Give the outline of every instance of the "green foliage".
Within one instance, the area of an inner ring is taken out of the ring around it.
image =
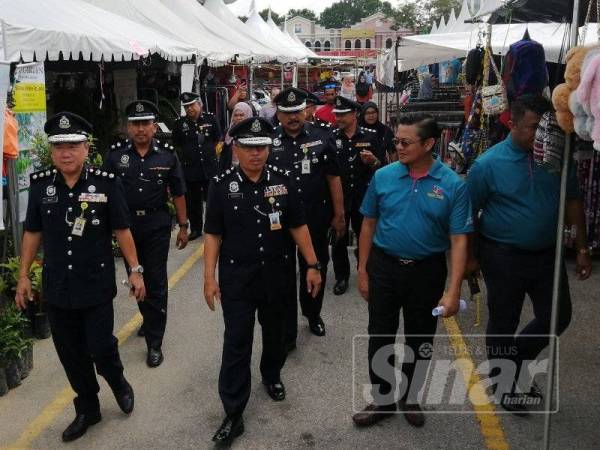
[[[279,25],[283,24],[284,20],[285,17],[283,15],[281,16],[273,11],[271,11],[271,16],[274,22],[278,25]],[[266,8],[259,12],[259,14],[263,19],[263,20],[267,21],[268,17],[268,12],[270,11]]]
[[[358,22],[363,18],[367,17],[379,11],[391,13],[392,7],[390,3],[379,0],[341,0],[324,9],[319,18],[319,24],[326,28],[346,28]]]
[[[52,167],[51,153],[50,144],[46,135],[42,133],[36,133],[32,139],[32,148],[31,153],[32,157],[32,161],[36,170],[41,170]],[[90,144],[90,148],[87,163],[97,166],[101,166],[103,161],[102,155],[98,152],[96,147],[97,141],[95,137],[90,135],[88,141]]]
[[[28,321],[22,313],[17,309],[15,305],[11,303],[6,306],[0,313],[0,365],[3,362],[13,361],[21,357],[24,352],[32,345],[32,339],[24,337],[24,331]]]
[[[287,13],[288,18],[292,18],[296,16],[300,16],[313,21],[316,22],[318,21],[318,17],[316,15],[314,11],[307,8],[304,8],[300,9],[290,9]]]
[[[10,257],[6,263],[0,264],[0,268],[4,269],[3,281],[5,286],[6,292],[14,292],[18,283],[20,268],[20,257]],[[29,275],[32,285],[32,292],[41,293],[42,285],[42,271],[43,269],[39,262],[34,261],[31,266]]]

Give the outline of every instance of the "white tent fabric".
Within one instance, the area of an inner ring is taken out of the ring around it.
[[[453,30],[456,25],[457,21],[456,15],[454,10],[452,7],[451,11],[446,27],[446,32],[451,32],[455,30]]]
[[[398,47],[398,71],[405,71],[414,69],[423,65],[432,64],[447,61],[465,56],[465,50],[424,43],[416,43],[417,45],[410,44]],[[442,35],[433,35],[436,36],[444,36]]]
[[[438,34],[441,33],[445,33],[447,32],[447,28],[444,15],[443,17],[442,15],[438,28]]]
[[[285,41],[273,31],[269,25],[261,18],[253,1],[251,7],[248,18],[245,24],[257,34],[262,36],[262,42],[269,42],[271,47],[278,49],[280,53],[291,55],[292,60],[300,60],[305,58],[304,53],[292,47],[291,43]]]
[[[318,58],[318,55],[304,45],[300,45],[292,38],[286,33],[281,30],[277,25],[272,18],[270,9],[268,19],[266,23],[270,27],[274,34],[280,37],[281,41],[288,44],[292,49],[305,57]]]
[[[79,58],[80,52],[84,59],[94,61],[127,60],[136,59],[149,53],[157,53],[167,60],[186,60],[192,58],[195,52],[193,47],[159,32],[132,21],[79,0],[53,0],[17,2],[13,0],[0,0],[1,17],[5,24],[6,40],[6,60],[16,62],[22,59],[27,62],[35,60],[42,61],[47,58],[52,61],[58,60],[61,52],[64,58]]]
[[[250,51],[243,52],[243,48],[236,47],[218,36],[199,27],[192,27],[184,22],[173,12],[157,0],[84,0],[87,2],[157,30],[188,43],[195,48],[199,56],[206,58],[211,65],[224,64],[238,53],[242,59],[251,57]]]
[[[240,54],[251,54],[255,61],[261,62],[275,59],[276,53],[259,42],[244,35],[218,18],[199,3],[192,0],[158,0],[165,6],[175,13],[182,21],[187,23],[193,27],[200,27],[204,29],[209,33],[220,37],[234,47],[240,49]]]
[[[481,4],[479,9],[474,15],[475,18],[481,18],[485,16],[489,16],[491,14],[495,11],[503,7],[509,3],[514,2],[514,0],[484,0]]]
[[[228,25],[248,37],[248,38],[261,43],[270,49],[277,55],[277,59],[281,62],[295,61],[295,58],[286,55],[283,49],[277,47],[274,43],[269,41],[260,33],[237,18],[225,5],[222,0],[205,0],[204,4],[204,8]]]
[[[527,29],[533,40],[541,43],[544,47],[547,62],[559,62],[561,51],[565,37],[568,32],[566,25],[555,23],[530,23],[528,24],[500,24],[492,26],[491,42],[494,53],[504,55],[512,43],[521,40]],[[416,42],[452,49],[461,50],[464,56],[466,52],[475,46],[477,37],[478,25],[474,24],[471,31],[419,36],[408,36],[404,39]],[[586,38],[586,43],[596,43],[597,39],[594,31],[588,31]],[[588,29],[594,30],[596,25],[590,23]]]
[[[452,30],[452,32],[470,31],[472,28],[472,24],[466,22],[471,20],[471,13],[468,4],[468,0],[464,0],[459,14],[457,18],[456,23]]]
[[[438,30],[437,29],[437,23],[434,21],[433,25],[430,31],[430,34],[436,34]]]

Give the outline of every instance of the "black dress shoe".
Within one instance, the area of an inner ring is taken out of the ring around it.
[[[189,234],[188,239],[188,241],[192,241],[202,236],[202,233],[197,231],[193,231]]]
[[[285,392],[285,388],[282,382],[280,381],[276,383],[270,383],[264,380],[262,381],[265,386],[268,394],[274,401],[281,401],[285,400],[286,393]]]
[[[229,446],[233,442],[235,438],[243,434],[244,430],[244,425],[243,418],[240,414],[239,416],[230,416],[226,417],[222,424],[217,431],[213,437],[211,441],[215,442],[217,447],[222,447]]]
[[[337,280],[334,286],[333,291],[334,295],[342,295],[347,291],[348,285],[348,280],[344,279],[342,280]]]
[[[101,421],[101,415],[99,411],[93,413],[77,414],[73,422],[66,428],[62,434],[62,441],[67,442],[73,441],[84,435],[89,427]]]
[[[127,414],[129,414],[133,411],[134,407],[134,392],[132,387],[124,377],[120,387],[113,390],[117,403],[122,411]]]
[[[320,337],[326,335],[325,326],[320,316],[315,319],[309,319],[309,327],[311,332],[315,335]]]
[[[401,400],[399,403],[399,411],[403,412],[405,418],[407,422],[411,425],[415,427],[423,427],[425,423],[425,416],[419,404],[417,403],[407,403]]]
[[[157,367],[162,364],[162,363],[164,359],[163,354],[160,348],[156,349],[151,348],[148,350],[147,361],[147,365],[152,368]]]
[[[139,337],[143,337],[145,336],[145,332],[143,328],[143,323],[138,330],[137,332],[137,336]]]

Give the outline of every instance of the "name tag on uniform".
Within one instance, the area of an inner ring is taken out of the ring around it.
[[[280,230],[282,227],[280,220],[280,213],[278,212],[274,212],[269,214],[270,226],[271,231]]]
[[[83,234],[87,220],[81,217],[79,217],[75,219],[75,220],[71,234],[77,236],[81,237]]]
[[[355,147],[359,148],[364,147],[371,147],[371,143],[369,142],[364,142],[362,143],[357,143],[356,142]]]
[[[58,196],[52,196],[50,197],[43,197],[42,200],[42,204],[45,204],[58,203]]]
[[[102,193],[81,193],[78,198],[78,201],[83,202],[107,203],[108,200],[106,194]]]
[[[311,172],[311,163],[309,159],[303,159],[301,163],[302,164],[301,173],[302,174],[310,174]]]

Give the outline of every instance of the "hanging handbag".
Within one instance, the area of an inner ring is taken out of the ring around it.
[[[489,64],[492,68],[496,77],[498,84],[492,85],[484,85],[481,90],[482,98],[482,108],[485,115],[499,115],[508,109],[508,103],[506,89],[501,77],[500,73],[494,62],[491,50],[486,50],[486,55],[489,59]],[[486,73],[484,78],[484,82],[487,82],[488,74]],[[486,71],[489,73],[489,66]]]

